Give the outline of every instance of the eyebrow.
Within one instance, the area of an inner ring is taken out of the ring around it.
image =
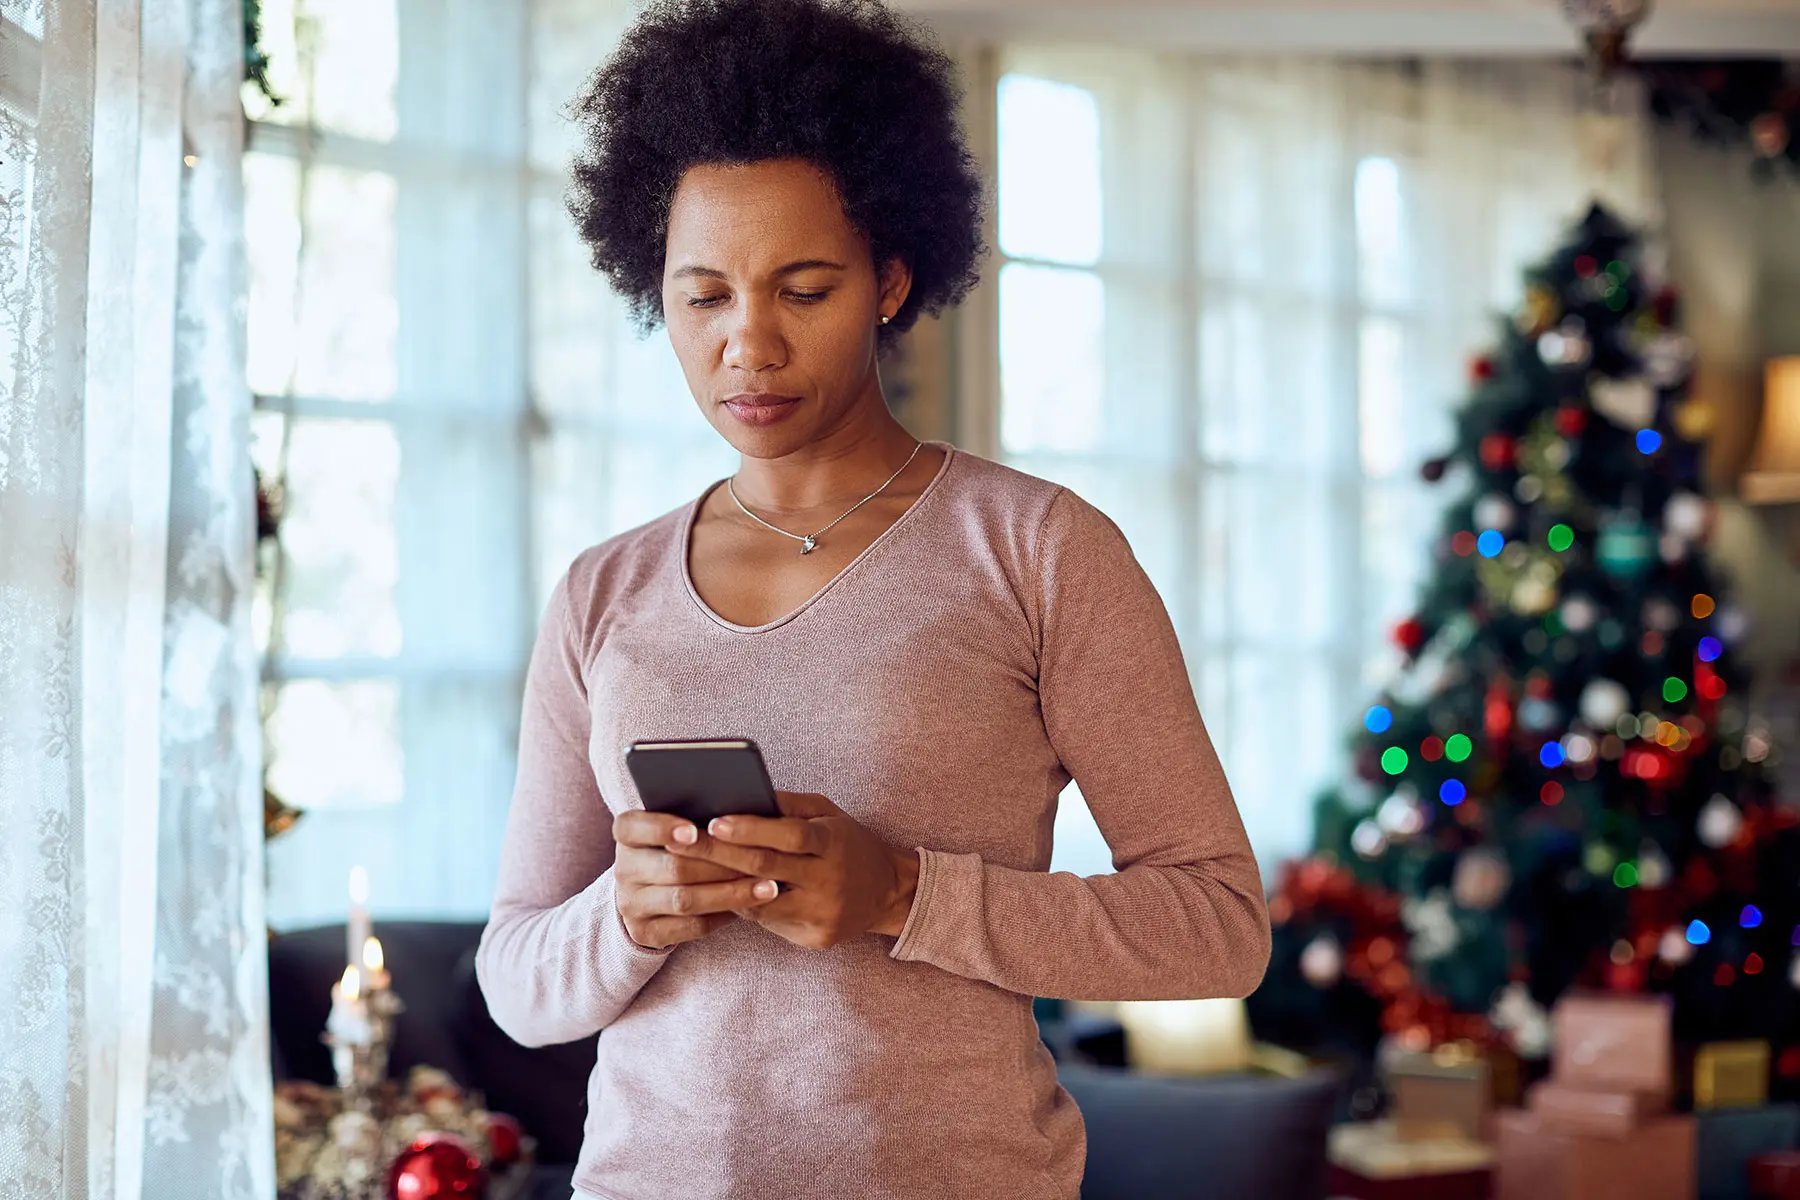
[[[821,269],[841,271],[848,269],[843,264],[828,260],[816,259],[795,261],[780,268],[774,273],[778,278],[808,270]],[[716,269],[694,265],[689,265],[676,270],[671,278],[678,279],[693,277],[722,280],[726,278],[725,273]]]

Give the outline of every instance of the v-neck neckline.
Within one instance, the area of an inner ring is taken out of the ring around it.
[[[700,595],[693,579],[689,560],[692,530],[707,498],[727,480],[723,478],[715,481],[688,505],[677,530],[677,550],[680,573],[685,590],[699,611],[718,626],[736,633],[757,634],[771,631],[791,622],[818,602],[842,580],[892,538],[914,515],[940,487],[959,453],[949,442],[924,438],[924,445],[942,448],[946,453],[936,473],[905,511],[856,556],[794,610],[769,622],[755,626],[742,625],[728,620],[715,611]]]

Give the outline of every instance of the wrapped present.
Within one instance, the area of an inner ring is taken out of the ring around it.
[[[1651,995],[1592,995],[1572,994],[1558,1001],[1553,1012],[1555,1042],[1552,1073],[1559,1082],[1602,1090],[1616,1090],[1666,1097],[1671,1089],[1671,1007],[1667,997]]]
[[[1759,1155],[1783,1151],[1800,1151],[1800,1105],[1776,1105],[1759,1108],[1718,1110],[1696,1114],[1699,1200],[1749,1200],[1747,1163]]]
[[[1696,1135],[1694,1118],[1687,1115],[1663,1115],[1648,1119],[1626,1138],[1594,1137],[1558,1131],[1536,1112],[1504,1109],[1496,1115],[1497,1151],[1496,1200],[1626,1200],[1696,1200]]]
[[[1800,1152],[1789,1151],[1756,1156],[1750,1160],[1747,1170],[1747,1182],[1750,1196],[1757,1200],[1800,1200]]]
[[[1469,1043],[1449,1043],[1431,1052],[1393,1052],[1383,1056],[1381,1065],[1392,1099],[1390,1113],[1401,1138],[1428,1141],[1457,1136],[1477,1140],[1485,1139],[1492,1083],[1488,1061]]]
[[[1766,1041],[1749,1040],[1705,1044],[1696,1052],[1693,1069],[1693,1099],[1696,1110],[1760,1107],[1768,1102],[1771,1067],[1770,1045]]]
[[[1533,1085],[1527,1094],[1527,1104],[1531,1111],[1541,1117],[1546,1128],[1565,1133],[1618,1138],[1627,1137],[1640,1127],[1645,1120],[1666,1110],[1666,1099],[1663,1095],[1610,1089],[1590,1088],[1549,1079]]]
[[[1454,1135],[1436,1138],[1403,1137],[1393,1119],[1339,1124],[1329,1134],[1330,1195],[1356,1200],[1489,1200],[1495,1158],[1492,1148],[1485,1143]]]

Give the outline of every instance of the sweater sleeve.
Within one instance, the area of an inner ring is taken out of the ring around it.
[[[1270,925],[1260,877],[1242,820],[1204,725],[1168,611],[1115,523],[1067,488],[1051,499],[1036,541],[1040,705],[1049,742],[1080,789],[1111,850],[1116,873],[1091,877],[1010,869],[973,855],[919,849],[921,868],[912,910],[890,954],[1028,995],[1083,1000],[1142,1000],[1245,996],[1259,986],[1270,956]]]
[[[513,1040],[530,1048],[593,1036],[620,1015],[667,958],[669,951],[642,948],[629,937],[617,907],[614,890],[612,820],[587,757],[591,718],[582,665],[581,626],[574,616],[569,576],[563,577],[550,598],[527,671],[521,720],[516,782],[504,838],[496,895],[476,952],[476,975],[496,1024]]]

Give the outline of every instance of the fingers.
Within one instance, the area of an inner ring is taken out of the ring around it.
[[[658,813],[641,810],[629,810],[616,815],[613,824],[613,838],[618,845],[645,848],[665,848],[682,844],[675,838],[678,830],[698,832],[690,821],[665,813]]]
[[[769,818],[750,816],[733,816],[714,819],[708,826],[707,833],[714,839],[740,846],[764,847],[792,855],[819,854],[823,848],[823,832],[810,819],[789,817]]]
[[[647,949],[661,949],[701,938],[732,921],[736,915],[732,913],[702,915],[694,917],[651,917],[640,920],[628,920],[625,925],[632,940]]]
[[[678,856],[667,851],[628,848],[620,852],[616,865],[616,874],[622,879],[638,885],[682,885],[719,882],[741,878],[746,873],[702,858]]]
[[[821,794],[777,791],[776,796],[778,805],[784,816],[804,818],[845,815],[829,798]]]
[[[740,878],[723,882],[665,886],[652,885],[638,888],[632,899],[632,915],[637,919],[662,916],[691,917],[715,914],[731,915],[737,910],[758,908],[778,895],[774,881],[748,878]]]
[[[681,847],[670,853],[673,857],[697,858],[744,876],[774,880],[789,884],[811,883],[821,861],[816,858],[803,855],[792,855],[761,847],[736,845],[716,838],[708,838],[698,847]]]

